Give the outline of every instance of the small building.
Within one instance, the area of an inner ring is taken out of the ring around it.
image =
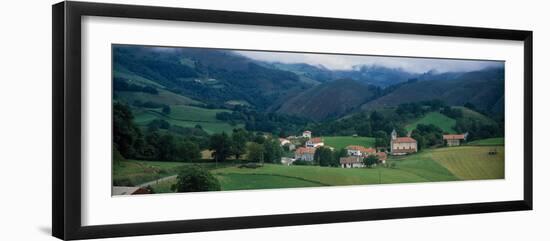
[[[322,138],[318,137],[314,138],[312,138],[307,141],[306,140],[305,146],[307,147],[311,147],[316,148],[322,146],[324,146],[324,140]]]
[[[120,195],[131,195],[144,194],[148,194],[152,193],[147,189],[142,187],[137,187],[119,186],[113,186],[112,189],[112,194],[113,196]]]
[[[302,137],[307,138],[311,138],[312,136],[312,132],[308,130],[307,130],[302,133]]]
[[[279,138],[280,145],[283,146],[287,144],[288,144],[292,143],[287,139],[283,138]]]
[[[316,149],[311,147],[300,147],[296,149],[295,154],[295,159],[298,160],[309,161],[313,161],[314,159],[314,154]]]
[[[281,163],[284,165],[288,166],[292,164],[296,159],[287,157],[282,157],[281,159]]]
[[[350,156],[365,156],[376,153],[376,150],[372,148],[367,148],[362,146],[356,145],[350,145],[346,147],[347,153]]]
[[[465,134],[453,134],[443,135],[443,140],[446,142],[447,146],[458,146],[462,143],[461,142],[467,141],[466,140],[468,133],[463,133]]]
[[[359,156],[349,156],[347,157],[341,157],[340,160],[340,164],[342,168],[361,168],[365,167],[365,164],[363,162],[363,157]]]
[[[393,155],[404,155],[417,152],[417,141],[414,139],[410,137],[397,137],[397,133],[394,129],[391,134],[390,149],[390,153]]]
[[[385,164],[387,159],[387,155],[386,152],[377,152],[376,155],[378,158],[380,163]]]

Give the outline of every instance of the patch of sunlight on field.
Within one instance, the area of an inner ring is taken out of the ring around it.
[[[435,149],[431,153],[431,158],[446,168],[457,177],[464,180],[489,179],[500,179],[504,178],[504,146],[461,146],[459,147],[455,147]],[[494,155],[490,155],[489,152],[494,151],[498,152]]]

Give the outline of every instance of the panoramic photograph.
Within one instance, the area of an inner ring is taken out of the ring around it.
[[[503,61],[391,56],[288,52],[181,47],[168,47],[112,44],[112,196],[127,195],[292,188],[314,188],[335,186],[492,180],[505,178],[504,118],[504,89],[505,67]]]

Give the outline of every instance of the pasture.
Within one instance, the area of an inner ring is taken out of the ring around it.
[[[358,137],[348,136],[325,136],[323,137],[325,145],[331,146],[332,147],[336,149],[340,149],[344,148],[349,145],[359,145],[367,147],[374,147],[375,145],[375,138],[369,137],[362,137],[356,136]]]
[[[448,117],[438,112],[430,112],[420,118],[414,121],[413,122],[406,125],[405,128],[408,132],[409,131],[415,130],[418,124],[423,124],[427,125],[432,124],[442,129],[444,132],[449,133],[455,133],[454,127],[456,124],[456,120]]]
[[[470,142],[467,143],[467,145],[482,146],[500,146],[504,145],[504,138],[502,137],[500,138],[492,138],[477,140]]]
[[[162,113],[160,109],[145,109],[135,110],[135,123],[139,125],[145,125],[155,119],[164,119],[172,125],[177,125],[183,127],[188,127],[192,128],[199,124],[208,134],[225,132],[230,133],[235,128],[243,128],[242,124],[231,125],[231,124],[216,119],[216,113],[222,112],[226,112],[229,110],[213,109],[209,109],[184,105],[172,105],[171,108],[171,112],[167,115]]]
[[[451,172],[455,176],[462,180],[493,179],[500,179],[504,178],[504,146],[499,146],[495,147],[491,146],[459,146],[461,147],[442,148],[431,150],[431,158]],[[494,150],[498,153],[494,155],[489,155],[488,153]]]

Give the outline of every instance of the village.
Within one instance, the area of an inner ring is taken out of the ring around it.
[[[368,167],[366,159],[370,157],[376,160],[372,167],[380,164],[385,165],[389,155],[395,156],[399,156],[411,154],[418,152],[418,144],[416,140],[410,136],[411,132],[404,137],[398,137],[397,133],[394,129],[391,134],[389,149],[382,147],[370,147],[358,145],[349,145],[345,147],[347,156],[339,158],[339,167],[344,168],[361,168]],[[313,164],[316,150],[321,147],[327,148],[334,152],[335,148],[325,145],[323,137],[313,137],[312,132],[306,129],[301,136],[290,136],[286,138],[279,138],[280,145],[295,153],[293,158],[287,157],[281,158],[281,163],[285,165],[291,165],[296,161],[304,161]],[[461,134],[446,134],[442,136],[443,140],[448,147],[457,146],[466,141],[468,133]],[[300,139],[306,139],[303,145],[300,145]]]

